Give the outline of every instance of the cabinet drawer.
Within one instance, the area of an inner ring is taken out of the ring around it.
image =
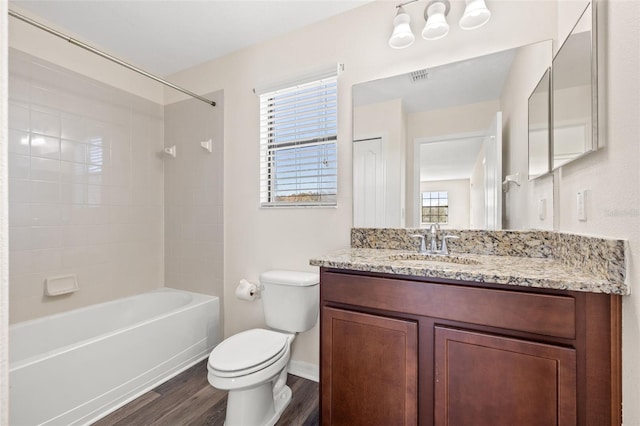
[[[329,301],[404,313],[527,332],[575,340],[576,330],[576,309],[574,297],[543,294],[462,286],[451,284],[439,284],[396,279],[343,274],[330,272],[323,272],[321,288],[323,303]]]

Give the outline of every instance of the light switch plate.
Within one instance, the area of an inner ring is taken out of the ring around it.
[[[586,190],[582,190],[577,193],[577,212],[578,220],[581,221],[587,221],[585,201],[586,195]]]
[[[538,212],[539,220],[544,221],[546,218],[546,200],[547,199],[543,198],[539,200],[538,207]]]

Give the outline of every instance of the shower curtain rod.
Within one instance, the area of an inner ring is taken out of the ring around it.
[[[7,13],[11,16],[58,37],[64,39],[70,43],[111,61],[140,74],[192,97],[215,107],[216,102],[203,97],[154,75],[100,50],[64,34],[21,14],[9,9]]]

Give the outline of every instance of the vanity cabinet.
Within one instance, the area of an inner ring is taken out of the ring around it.
[[[435,359],[435,400],[434,424],[439,425],[541,425],[576,425],[576,353],[575,349],[500,336],[436,326],[434,347]]]
[[[323,312],[323,321],[329,326],[325,329],[330,330],[330,338],[325,352],[330,370],[330,388],[332,393],[326,419],[327,424],[342,425],[366,424],[370,425],[417,424],[417,340],[417,323],[413,321],[326,307]]]
[[[545,425],[612,425],[621,423],[620,332],[620,297],[593,293],[539,289],[359,272],[321,267],[321,421],[323,425]]]

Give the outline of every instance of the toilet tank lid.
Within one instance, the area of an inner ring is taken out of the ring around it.
[[[277,270],[263,272],[260,276],[260,282],[263,284],[267,283],[271,284],[275,284],[295,286],[311,286],[319,284],[319,274],[315,273],[294,271]]]

